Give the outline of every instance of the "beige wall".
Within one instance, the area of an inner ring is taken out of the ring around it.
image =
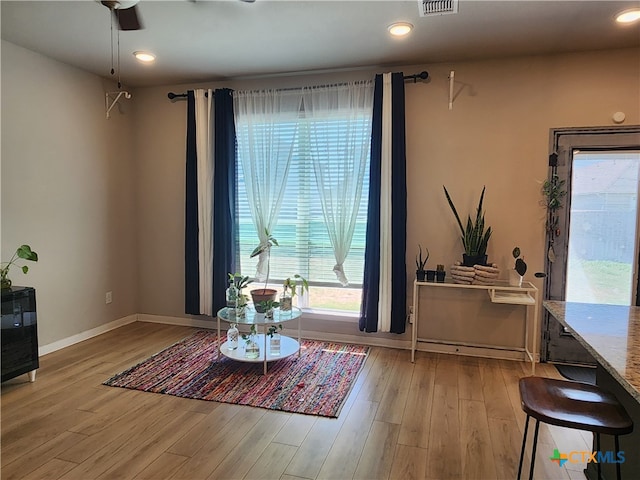
[[[127,112],[131,105],[123,104],[122,112],[114,109],[110,120],[105,119],[105,90],[112,89],[102,79],[3,41],[2,46],[2,141],[1,145],[2,209],[2,259],[6,261],[20,244],[27,243],[38,252],[40,259],[25,276],[16,268],[10,272],[14,285],[32,285],[37,292],[39,342],[42,347],[137,312],[136,255],[134,249],[136,233],[134,194],[136,183],[134,176],[132,116]],[[105,305],[106,291],[113,291],[113,304]]]
[[[28,242],[39,251],[42,259],[27,278],[39,291],[41,344],[72,335],[134,312],[184,318],[184,171],[186,102],[167,100],[167,91],[184,92],[187,85],[137,89],[112,120],[104,120],[104,87],[103,80],[2,42],[2,257],[6,258],[17,243]],[[627,113],[625,125],[640,124],[640,52],[635,49],[567,55],[404,67],[405,74],[427,69],[432,77],[429,83],[406,84],[407,122],[408,221],[407,280],[414,281],[414,256],[419,242],[432,251],[428,267],[458,261],[462,250],[454,220],[442,192],[445,183],[463,215],[475,207],[482,185],[486,185],[486,221],[494,230],[488,254],[504,270],[512,267],[511,250],[517,243],[530,266],[527,278],[542,286],[531,274],[544,268],[544,211],[540,205],[540,184],[546,177],[550,127],[612,125],[611,115],[618,110]],[[373,70],[327,75],[286,76],[213,84],[207,87],[254,88],[297,86],[372,77]],[[310,325],[308,329],[358,335],[356,324],[324,322]],[[466,315],[458,306],[443,303],[435,323]],[[448,74],[454,69],[457,95],[452,111],[448,111]],[[472,330],[492,329],[504,333],[504,325],[472,325]],[[104,292],[114,290],[114,304],[105,307]],[[397,340],[408,336],[379,335]],[[31,109],[21,107],[25,97]]]
[[[612,125],[611,115],[618,110],[627,114],[625,125],[640,123],[640,70],[638,49],[555,56],[403,67],[404,73],[415,73],[425,69],[431,74],[430,83],[406,84],[408,210],[407,279],[412,283],[414,276],[414,258],[418,242],[429,248],[431,255],[428,266],[434,268],[436,263],[451,264],[460,259],[462,250],[456,223],[443,195],[442,184],[447,186],[461,214],[472,213],[484,184],[487,189],[485,200],[487,223],[495,230],[489,245],[489,259],[503,269],[512,268],[511,250],[519,245],[530,267],[526,278],[541,288],[543,283],[531,275],[544,267],[544,210],[540,205],[540,185],[547,175],[550,129],[555,127]],[[184,164],[186,101],[169,102],[166,97],[167,91],[184,92],[187,85],[145,89],[136,98],[136,116],[139,216],[139,250],[144,252],[140,270],[140,312],[152,314],[183,316],[183,295]],[[286,77],[226,83],[231,89],[297,86],[371,77],[374,72],[361,71],[334,75]],[[437,324],[465,315],[456,307],[447,310],[446,305],[436,315]],[[448,110],[449,70],[455,70],[455,99],[452,111]],[[493,329],[499,335],[510,337],[498,322],[494,325],[471,325],[472,330]],[[357,334],[357,326],[346,327],[341,323],[339,331]],[[409,288],[407,302],[411,301],[412,292]],[[324,323],[322,329],[331,329],[331,325]],[[439,336],[437,329],[427,334]]]

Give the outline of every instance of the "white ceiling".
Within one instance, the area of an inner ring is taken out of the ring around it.
[[[420,18],[418,1],[311,1],[257,0],[251,4],[236,0],[218,1],[163,1],[141,0],[137,6],[145,29],[120,33],[121,75],[123,83],[133,87],[197,82],[287,73],[333,71],[359,68],[449,62],[477,59],[640,46],[640,25],[622,27],[614,24],[614,13],[640,5],[640,1],[548,1],[504,1],[460,0],[458,14]],[[2,1],[0,5],[2,39],[107,78],[111,67],[109,10],[96,1]],[[391,38],[386,27],[394,21],[408,21],[416,27],[407,38]],[[134,50],[149,50],[158,56],[154,65],[141,65],[131,56]]]

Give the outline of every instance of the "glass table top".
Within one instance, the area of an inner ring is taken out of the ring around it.
[[[296,307],[292,307],[292,309],[287,311],[282,311],[278,308],[273,309],[273,318],[266,318],[264,313],[257,313],[253,307],[248,306],[244,317],[240,318],[234,315],[229,315],[229,310],[233,310],[226,307],[220,309],[217,313],[218,318],[226,322],[242,325],[265,325],[282,323],[299,318],[302,314],[301,308]]]

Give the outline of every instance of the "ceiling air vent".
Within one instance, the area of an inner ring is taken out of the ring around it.
[[[418,0],[420,16],[424,17],[427,16],[432,16],[448,14],[454,14],[458,12],[458,0]]]

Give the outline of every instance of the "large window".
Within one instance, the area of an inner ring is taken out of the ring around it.
[[[340,285],[333,270],[336,261],[324,218],[321,199],[307,134],[308,129],[314,127],[314,139],[321,138],[328,143],[325,153],[330,152],[330,141],[344,130],[345,121],[354,122],[335,115],[320,120],[305,118],[302,111],[295,126],[288,121],[276,126],[278,135],[294,137],[293,150],[281,208],[277,218],[277,223],[271,234],[278,240],[279,246],[271,249],[269,284],[278,288],[284,279],[298,273],[310,281],[310,294],[298,300],[300,306],[321,310],[358,311],[360,307],[362,280],[363,276],[368,192],[369,157],[368,152],[362,191],[351,248],[343,267],[350,284],[345,287]],[[243,274],[253,276],[256,270],[257,259],[248,257],[259,242],[251,216],[242,163],[238,155],[237,197],[239,233],[240,267]],[[337,166],[348,159],[328,155],[323,167],[339,172]],[[370,134],[370,118],[361,122],[361,128],[356,128],[356,134],[369,140]],[[249,136],[238,135],[238,142],[248,141]],[[340,178],[333,178],[338,183]]]

